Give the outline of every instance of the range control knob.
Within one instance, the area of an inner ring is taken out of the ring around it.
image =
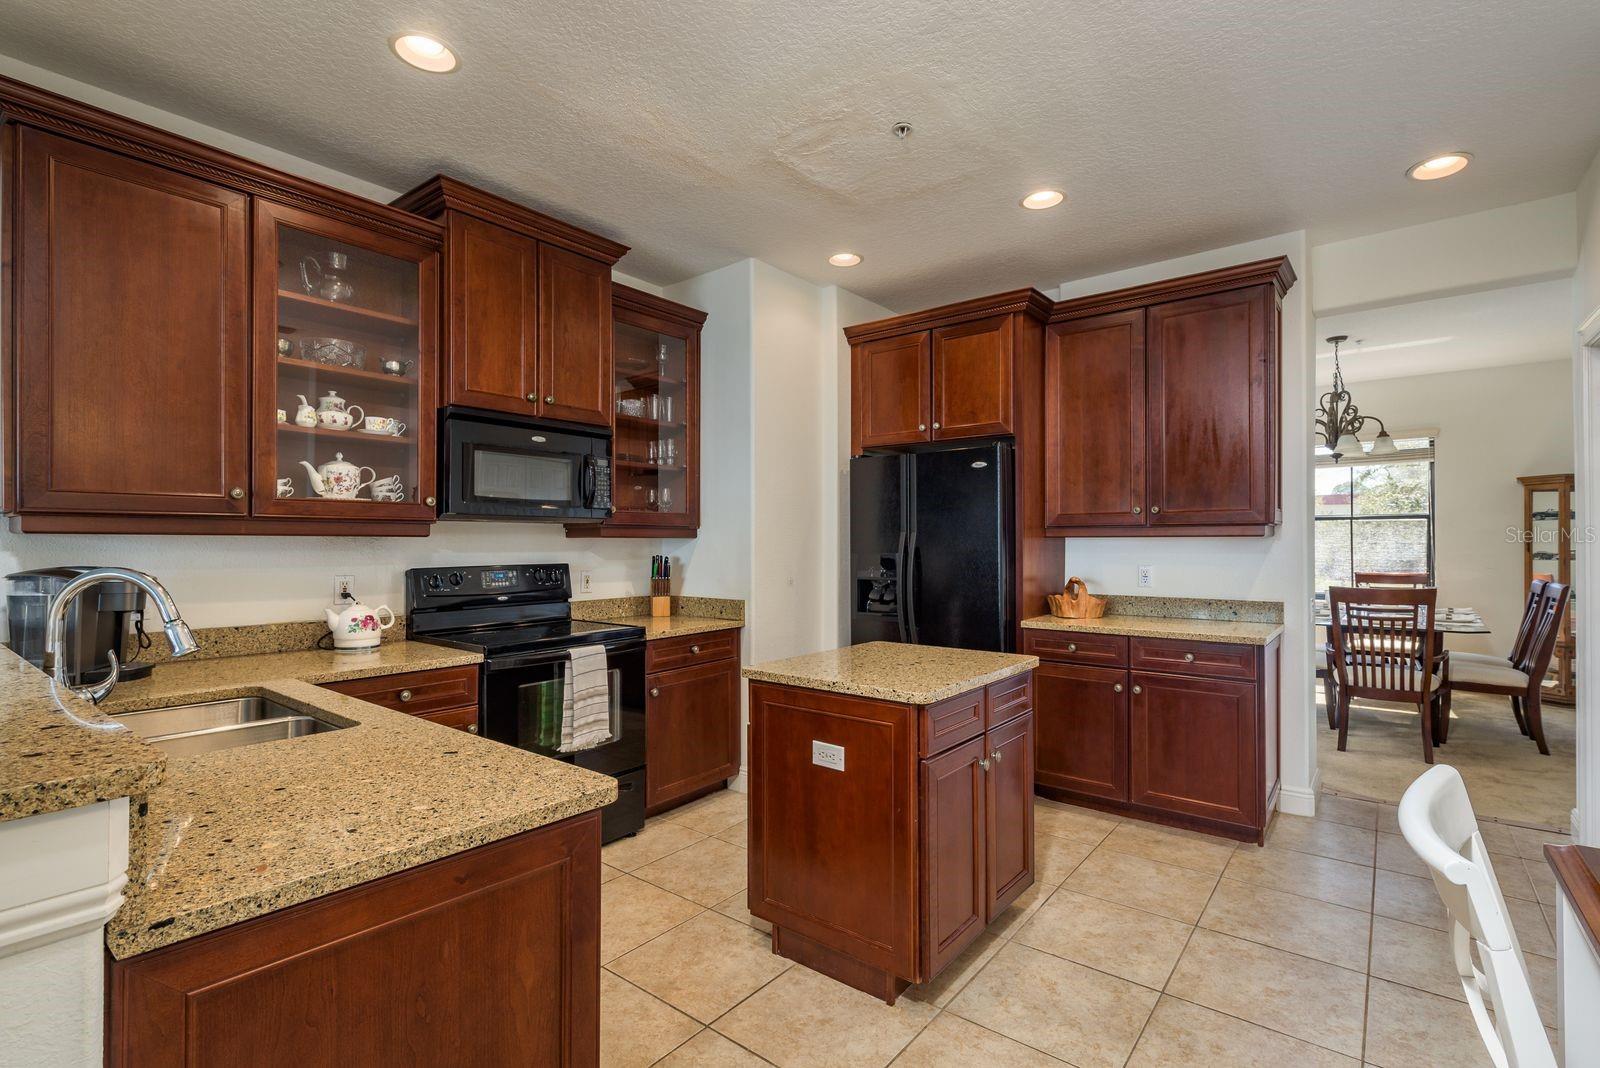
[[[452,571],[448,576],[448,580],[452,586],[460,586],[464,580],[464,574],[459,571]]]
[[[534,570],[534,580],[536,584],[545,585],[549,585],[551,576],[548,569],[544,568],[538,568]]]
[[[442,586],[442,580],[438,574],[429,574],[426,579],[426,585],[429,590],[439,590]]]

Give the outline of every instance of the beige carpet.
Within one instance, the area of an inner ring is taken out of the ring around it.
[[[1435,761],[1457,767],[1465,781],[1474,807],[1480,818],[1568,832],[1575,799],[1574,708],[1548,705],[1543,708],[1544,731],[1552,754],[1543,757],[1533,742],[1519,733],[1506,698],[1460,693],[1454,697],[1449,744],[1435,749]],[[1337,751],[1337,733],[1329,730],[1319,686],[1317,715],[1319,758],[1323,790],[1348,796],[1396,804],[1405,788],[1425,769],[1417,711],[1381,702],[1357,701],[1352,704],[1346,752]]]

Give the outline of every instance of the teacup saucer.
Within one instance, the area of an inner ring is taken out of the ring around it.
[[[366,427],[357,428],[358,432],[375,436],[394,436],[392,431],[386,430],[382,430],[370,429]]]

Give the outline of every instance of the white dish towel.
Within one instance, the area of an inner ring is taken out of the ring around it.
[[[611,696],[606,650],[603,645],[571,647],[565,669],[560,752],[568,753],[586,750],[608,742],[613,738],[610,723]]]

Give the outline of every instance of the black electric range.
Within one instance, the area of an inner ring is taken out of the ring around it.
[[[416,568],[406,572],[408,638],[482,652],[485,658],[480,676],[479,735],[617,778],[618,799],[602,811],[602,841],[636,833],[643,826],[646,758],[645,736],[644,629],[631,625],[572,620],[570,568],[565,563]],[[596,644],[605,648],[611,693],[611,741],[575,754],[559,751],[560,716],[571,648]]]

